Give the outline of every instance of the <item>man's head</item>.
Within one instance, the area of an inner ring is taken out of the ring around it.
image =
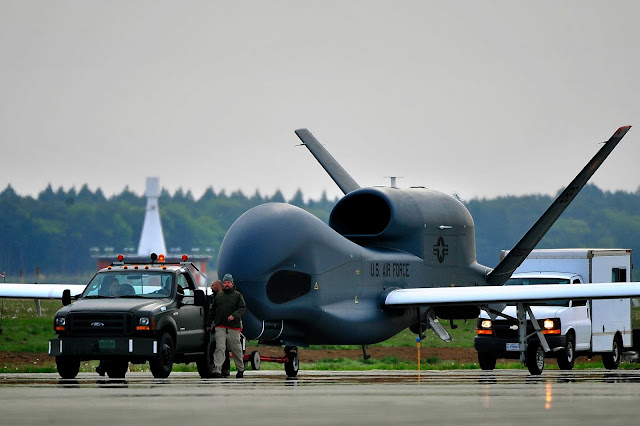
[[[211,285],[211,289],[214,294],[219,293],[221,290],[222,292],[222,281],[220,280],[214,280]]]
[[[222,282],[224,290],[229,290],[233,288],[234,284],[234,280],[232,275],[230,274],[225,274],[222,280]]]
[[[118,281],[114,279],[110,284],[109,288],[113,296],[118,296],[120,291],[120,285]]]

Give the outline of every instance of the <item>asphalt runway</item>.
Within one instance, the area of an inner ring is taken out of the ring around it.
[[[324,372],[316,371],[301,371],[297,379],[286,379],[283,371],[247,371],[244,379],[200,379],[196,373],[172,373],[169,379],[155,380],[150,373],[128,373],[125,380],[108,380],[91,373],[81,373],[75,381],[60,380],[58,374],[0,374],[0,424],[80,424],[103,425],[132,424],[177,425],[208,424],[240,425],[329,424],[455,424],[459,425],[562,424],[636,424],[640,409],[640,371],[621,371],[595,370],[564,372],[547,370],[540,376],[530,376],[526,370],[498,370],[491,372],[475,370],[423,371],[419,376],[417,371]]]

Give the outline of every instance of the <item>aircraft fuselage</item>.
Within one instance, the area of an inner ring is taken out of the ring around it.
[[[426,189],[367,188],[354,191],[343,198],[332,211],[328,225],[306,211],[287,204],[271,203],[255,207],[244,214],[230,228],[221,246],[218,267],[218,274],[233,273],[238,290],[246,297],[247,309],[243,321],[244,333],[247,338],[299,346],[311,344],[371,344],[385,340],[418,321],[416,309],[390,309],[384,307],[380,297],[389,289],[423,287],[483,285],[487,269],[476,264],[473,220],[465,207],[452,196]]]

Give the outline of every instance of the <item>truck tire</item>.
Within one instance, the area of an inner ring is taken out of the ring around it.
[[[155,378],[167,378],[171,373],[173,364],[175,347],[172,336],[166,332],[161,335],[159,342],[159,352],[157,356],[149,361],[150,368],[151,372]]]
[[[619,366],[621,356],[622,348],[622,341],[619,334],[615,334],[612,345],[612,352],[602,353],[602,358],[603,364],[606,369],[613,370],[617,369]]]
[[[196,361],[197,370],[201,378],[212,378],[215,369],[214,356],[216,345],[215,339],[209,339],[209,342],[206,343],[204,354],[201,358]]]
[[[76,357],[66,356],[55,356],[56,364],[58,372],[62,379],[74,379],[79,372],[80,364],[80,359]]]
[[[557,361],[558,365],[561,370],[570,370],[574,367],[575,361],[575,339],[571,333],[566,336],[566,341],[565,348],[558,354]]]
[[[124,360],[111,360],[106,364],[105,369],[106,373],[110,379],[120,379],[125,378],[126,373],[128,370],[128,361]]]
[[[532,342],[527,349],[526,356],[526,364],[529,371],[531,375],[541,375],[544,369],[545,359],[545,355],[544,350],[541,345],[537,342]]]
[[[495,357],[492,353],[486,352],[478,352],[477,354],[480,367],[482,370],[493,370],[495,369],[496,361],[496,355]]]

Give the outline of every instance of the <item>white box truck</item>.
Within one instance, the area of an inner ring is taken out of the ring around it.
[[[556,357],[560,369],[571,370],[577,356],[602,355],[603,364],[608,369],[617,369],[623,351],[633,350],[633,337],[631,299],[605,299],[601,300],[571,300],[553,301],[531,305],[531,310],[540,327],[550,349],[545,355]],[[631,250],[623,249],[534,249],[505,285],[562,284],[629,282],[632,269]],[[507,305],[502,311],[503,316],[491,315],[483,310],[478,319],[477,334],[474,340],[480,366],[484,370],[494,370],[497,358],[516,359],[520,357],[520,349],[516,316],[516,307]],[[527,347],[540,347],[540,340],[527,314]],[[544,355],[541,360],[539,349],[534,362],[525,361],[532,374],[540,374],[544,365]],[[501,257],[507,256],[508,251],[503,251]]]

